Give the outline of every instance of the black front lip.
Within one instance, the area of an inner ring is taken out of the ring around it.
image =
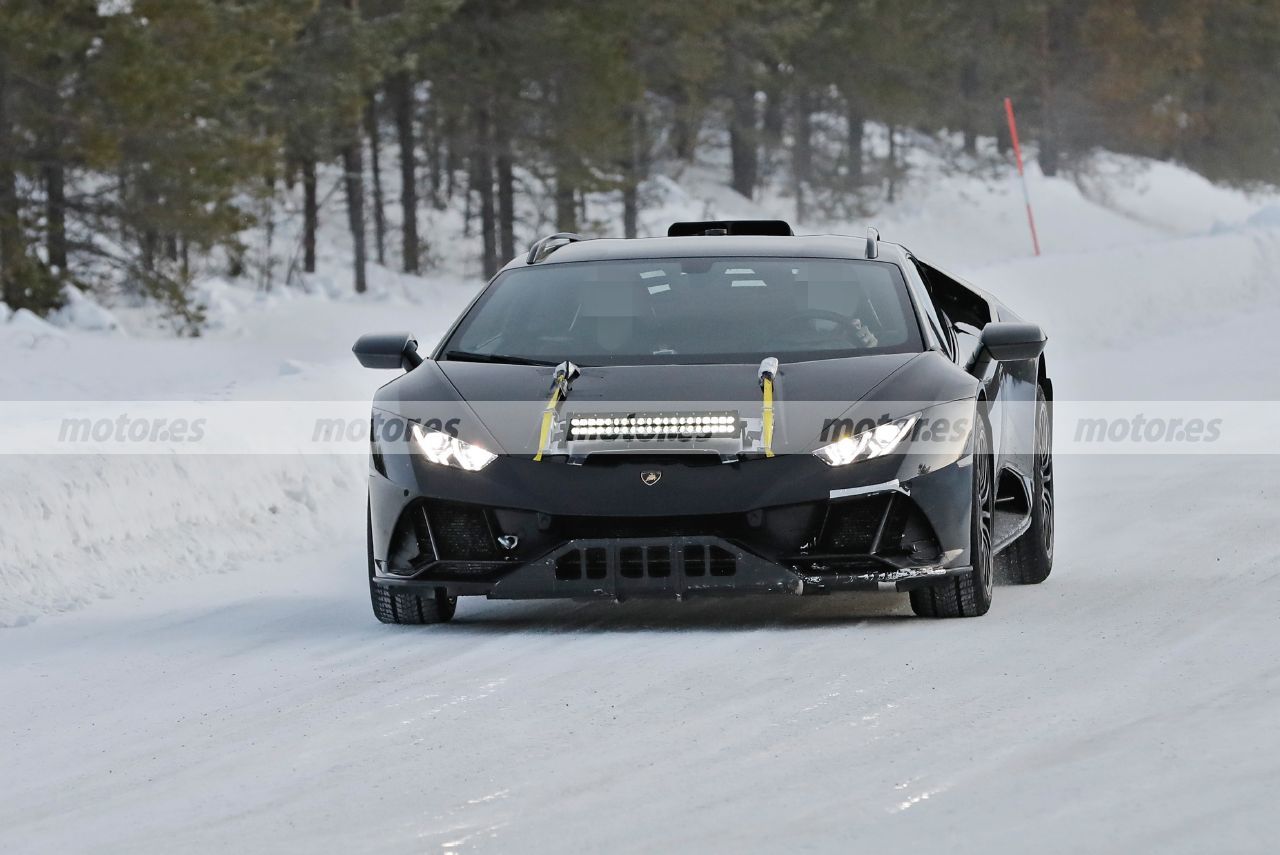
[[[941,578],[966,573],[970,567],[943,567],[939,562],[904,567],[887,564],[872,568],[822,573],[792,569],[756,554],[734,542],[718,537],[576,539],[566,541],[537,559],[519,564],[509,561],[466,562],[474,576],[460,579],[454,570],[460,562],[438,561],[424,566],[409,578],[378,576],[373,582],[386,587],[444,588],[449,595],[485,595],[492,599],[545,599],[550,598],[623,600],[642,597],[664,597],[680,599],[698,596],[771,593],[822,594],[843,591],[903,592],[934,583]],[[655,547],[666,548],[673,559],[667,572],[658,577],[647,573],[628,575],[622,572],[619,557],[624,548],[645,550]],[[600,549],[609,557],[601,573],[594,578],[558,579],[555,562],[568,552]],[[735,561],[732,576],[703,572],[694,574],[683,559],[686,548],[713,548],[729,553]]]

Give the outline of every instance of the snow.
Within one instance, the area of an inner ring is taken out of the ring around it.
[[[121,324],[114,314],[74,286],[66,285],[62,291],[64,303],[62,307],[49,316],[54,325],[90,331],[109,333],[122,333]]]
[[[1269,851],[1280,685],[1273,658],[1280,593],[1275,515],[1278,456],[1062,456],[1058,463],[1059,546],[1053,577],[1041,587],[997,589],[992,612],[981,620],[936,622],[912,619],[903,597],[760,598],[725,602],[595,604],[462,601],[454,624],[424,629],[379,626],[368,609],[363,556],[364,460],[356,456],[1,456],[0,657],[0,851],[225,849],[277,851],[845,851]],[[1275,401],[1280,247],[1276,200],[1222,189],[1174,166],[1117,159],[1090,185],[1031,174],[1046,255],[1031,259],[1017,184],[950,172],[943,160],[918,154],[904,199],[873,218],[882,233],[962,272],[1049,328],[1057,397],[1068,400]],[[346,295],[342,236],[326,236],[320,272],[294,288],[266,290],[214,278],[199,285],[212,322],[199,340],[165,337],[144,307],[79,308],[58,327],[21,310],[0,319],[0,398],[9,401],[363,401],[387,376],[359,369],[347,349],[362,331],[408,328],[432,343],[475,291],[467,271],[420,280],[375,267],[367,298]],[[650,233],[679,217],[789,214],[781,196],[751,204],[720,187],[712,171],[694,169],[651,188],[658,201],[643,221]],[[815,229],[859,232],[863,223],[814,223]],[[0,448],[20,408],[0,424]]]

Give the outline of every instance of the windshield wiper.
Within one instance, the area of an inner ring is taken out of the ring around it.
[[[445,360],[503,364],[542,366],[551,366],[557,364],[553,361],[541,360],[517,356],[497,354],[487,354],[456,350],[451,350],[444,354]]]

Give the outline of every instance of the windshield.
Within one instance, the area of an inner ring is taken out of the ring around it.
[[[558,363],[566,358],[582,365],[670,364],[756,361],[768,355],[791,361],[921,351],[920,333],[900,270],[891,263],[853,260],[723,257],[559,263],[512,270],[501,275],[470,310],[443,348],[445,359]]]

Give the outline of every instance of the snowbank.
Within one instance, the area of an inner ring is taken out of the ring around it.
[[[120,333],[122,329],[120,322],[113,313],[72,285],[65,285],[62,291],[64,303],[62,307],[50,315],[50,321],[58,326],[93,332]]]
[[[368,463],[357,457],[183,456],[79,456],[4,459],[0,495],[0,517],[6,520],[3,562],[0,572],[0,626],[22,625],[44,613],[65,611],[156,583],[208,573],[225,572],[250,559],[281,560],[348,529],[358,538],[363,509],[363,480]]]
[[[1206,326],[1238,314],[1259,311],[1275,312],[1280,302],[1280,229],[1266,229],[1174,240],[1149,241],[1130,245],[1007,262],[971,270],[973,281],[996,294],[1022,315],[1043,323],[1058,348],[1080,351],[1101,348],[1125,348],[1151,336],[1182,331],[1190,347],[1205,342],[1197,334]]]

